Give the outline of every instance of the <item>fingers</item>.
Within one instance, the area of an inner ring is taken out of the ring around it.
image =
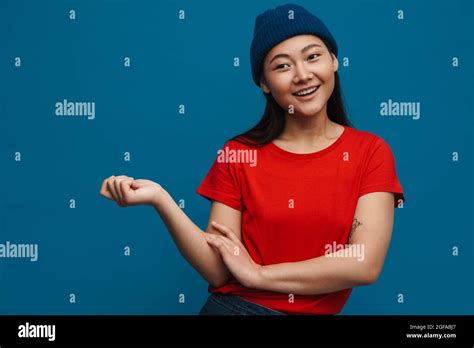
[[[234,242],[240,244],[240,240],[232,230],[226,226],[218,223],[214,221],[212,221],[211,224],[214,228],[215,229]]]
[[[121,182],[125,180],[128,177],[124,176],[119,176],[121,177],[117,177],[114,181],[114,186],[116,194],[117,194],[118,202],[120,206],[124,206],[123,195],[121,189]]]
[[[126,190],[122,190],[122,187],[126,185],[127,181],[129,183],[134,179],[127,176],[123,175],[122,176],[118,176],[114,181],[115,193],[116,191],[117,195],[119,206],[124,207],[127,205],[125,198],[125,196]],[[127,186],[130,187],[130,184]]]
[[[232,242],[227,238],[222,236],[209,234],[210,233],[204,233],[204,235],[209,244],[210,244],[218,249],[222,253],[220,254],[227,253],[232,253],[233,247]]]
[[[121,187],[121,184],[124,180],[129,182],[134,179],[124,175],[118,176],[112,176],[106,179],[103,183],[101,189],[101,193],[104,197],[115,200],[120,207],[125,206],[124,197]]]
[[[132,191],[131,187],[131,183],[132,183],[134,179],[132,178],[126,178],[128,179],[121,180],[120,183],[120,190],[122,199],[122,203],[125,205],[130,203],[130,191]]]
[[[107,187],[108,181],[109,179],[114,178],[114,176],[110,176],[110,177],[105,179],[102,183],[101,185],[100,194],[108,199],[113,200],[114,200],[114,198],[111,194]]]
[[[107,185],[108,189],[116,202],[120,205],[120,200],[117,192],[116,191],[115,184],[115,180],[121,176],[116,176],[118,177],[114,177],[108,181]]]

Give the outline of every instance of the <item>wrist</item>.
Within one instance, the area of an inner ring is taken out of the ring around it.
[[[152,200],[150,206],[151,204],[154,208],[158,209],[162,206],[164,201],[165,201],[167,196],[169,196],[166,190],[159,186]]]
[[[267,279],[266,277],[267,267],[265,266],[258,265],[256,272],[256,276],[254,281],[254,285],[251,287],[253,288],[261,290],[264,290]]]

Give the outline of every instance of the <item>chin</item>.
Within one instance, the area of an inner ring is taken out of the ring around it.
[[[299,110],[297,111],[299,112],[295,112],[295,116],[297,114],[301,117],[312,117],[321,112],[323,108],[321,107],[315,107],[313,108],[306,108]]]

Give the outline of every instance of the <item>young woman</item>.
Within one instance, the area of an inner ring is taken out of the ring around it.
[[[396,173],[395,160],[388,144],[380,137],[351,127],[346,117],[341,97],[338,74],[337,44],[324,23],[301,6],[288,4],[267,11],[257,16],[251,51],[251,65],[254,82],[263,90],[267,103],[263,117],[255,127],[227,142],[196,192],[212,201],[208,228],[205,233],[191,221],[160,185],[148,180],[138,180],[125,176],[113,176],[104,180],[101,189],[102,195],[117,202],[121,206],[143,204],[153,205],[163,220],[183,256],[209,283],[210,296],[199,314],[257,314],[270,315],[293,314],[336,314],[342,309],[353,287],[374,283],[380,274],[391,236],[395,207],[405,200]]]

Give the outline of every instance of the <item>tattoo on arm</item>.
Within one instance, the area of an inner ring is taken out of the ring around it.
[[[354,217],[352,224],[351,230],[348,238],[348,242],[349,242],[353,234],[357,228],[359,226],[363,224],[358,220],[355,218]]]

